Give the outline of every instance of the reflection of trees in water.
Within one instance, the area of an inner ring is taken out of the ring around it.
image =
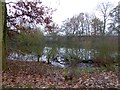
[[[46,50],[49,52],[46,52],[46,55],[50,56],[48,57],[52,59],[50,60],[61,62],[57,60],[58,58],[56,57],[61,57],[61,61],[63,61],[64,58],[64,62],[68,63],[66,62],[68,62],[72,64],[76,64],[80,62],[82,61],[80,60],[90,60],[94,58],[93,54],[94,55],[93,53],[95,53],[90,50],[83,49],[73,48],[55,48],[55,46],[53,50],[52,47],[50,51]]]
[[[93,55],[92,51],[87,51],[86,49],[82,49],[68,48],[64,48],[50,47],[46,47],[42,49],[37,48],[39,49],[36,50],[36,52],[35,51],[31,53],[32,55],[37,56],[37,54],[35,53],[38,53],[39,55],[39,52],[42,57],[43,53],[45,55],[49,58],[53,59],[54,58],[58,56],[69,59],[72,58],[77,59],[81,59],[86,60],[90,58],[89,56]],[[26,54],[22,52],[17,52],[18,56],[16,55],[18,57],[20,55],[24,56]],[[28,55],[30,54],[29,52]]]
[[[59,46],[59,48],[56,46],[52,46],[54,47],[46,47],[42,49],[41,48],[42,52],[40,54],[37,52],[39,54],[37,54],[34,52],[33,52],[30,54],[28,54],[20,52],[17,53],[13,52],[15,53],[10,53],[9,57],[7,58],[15,60],[32,61],[38,61],[38,56],[36,55],[42,55],[40,56],[39,56],[39,60],[42,61],[53,64],[56,66],[59,66],[59,63],[62,67],[62,65],[67,66],[73,66],[71,67],[77,66],[81,66],[80,62],[81,63],[85,63],[81,65],[83,65],[92,64],[95,58],[99,56],[99,52],[97,50],[91,49],[75,48],[60,48]]]
[[[35,45],[33,41],[29,42],[32,45],[27,45],[26,48],[24,44],[23,46],[21,42],[18,48],[17,49],[22,51],[18,53],[25,52],[23,53],[27,53],[21,56],[21,60],[26,60],[30,59],[36,61],[44,61],[48,63],[55,62],[57,62],[63,64],[72,64],[74,66],[79,63],[84,61],[85,63],[89,61],[91,61],[95,59],[101,55],[102,58],[103,56],[107,54],[104,53],[108,53],[110,57],[111,55],[111,54],[115,53],[117,49],[116,42],[115,44],[116,40],[115,38],[107,37],[109,38],[104,38],[104,45],[103,43],[103,39],[102,41],[101,38],[96,37],[98,38],[92,38],[78,42],[74,41],[63,43],[59,41],[53,43],[51,42],[45,42],[45,40],[43,39],[39,40],[39,43],[36,42]],[[30,38],[25,38],[28,40],[32,39],[29,37]],[[34,56],[29,56],[29,55],[33,55]],[[22,42],[24,43],[26,41]],[[38,37],[37,35],[36,38]],[[24,37],[19,37],[22,38]],[[112,43],[111,41],[112,38]],[[23,40],[25,39],[21,39]],[[33,38],[32,40],[34,40]],[[19,44],[18,42],[17,46],[18,44]],[[14,54],[13,56],[15,56]],[[64,42],[64,39],[63,40]],[[91,40],[92,39],[94,40]],[[18,56],[17,57],[18,59]]]

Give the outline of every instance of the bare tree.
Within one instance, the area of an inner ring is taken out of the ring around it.
[[[98,6],[98,10],[99,10],[103,18],[103,27],[102,34],[104,35],[105,34],[106,26],[109,15],[110,9],[112,8],[112,4],[109,2],[103,2],[105,3],[100,3]]]
[[[68,37],[71,33],[72,31],[72,24],[70,22],[70,18],[69,18],[67,19],[64,21],[63,20],[63,25],[61,27],[62,31],[64,31]]]
[[[82,35],[84,32],[84,24],[85,26],[84,19],[84,13],[80,13],[79,15],[74,15],[73,17],[66,20],[64,22],[63,26],[67,33],[68,35],[68,33],[74,35]]]
[[[90,35],[91,27],[92,18],[91,17],[88,13],[85,13],[85,17],[84,15],[85,19],[85,25],[84,25],[86,32],[85,30],[86,34],[86,35]]]
[[[120,31],[120,1],[117,6],[111,10],[110,14],[111,18],[111,22],[109,23],[110,25],[109,29],[109,33],[107,34],[111,34],[113,31],[117,31],[119,35]]]
[[[100,19],[95,16],[95,17],[92,18],[91,26],[93,35],[99,35],[97,34],[101,35],[102,33],[103,27],[103,23]]]

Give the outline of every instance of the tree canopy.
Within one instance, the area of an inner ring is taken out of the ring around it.
[[[52,16],[51,16],[54,10],[51,9],[53,8],[49,8],[46,6],[42,5],[42,2],[41,1],[37,2],[29,1],[31,2],[25,1],[27,2],[21,1],[17,1],[19,2],[14,3],[16,2],[11,2],[7,3],[7,9],[8,7],[7,14],[7,20],[8,26],[17,30],[24,30],[26,27],[29,28],[27,27],[32,28],[36,28],[36,25],[40,25],[44,26],[48,28],[50,28],[50,24],[52,21]]]

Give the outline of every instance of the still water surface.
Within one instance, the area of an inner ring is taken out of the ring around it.
[[[57,67],[61,67],[61,68],[65,67],[69,67],[71,65],[71,61],[69,60],[73,59],[78,61],[79,63],[76,65],[81,68],[91,67],[95,65],[92,63],[82,63],[79,61],[88,60],[92,60],[100,53],[97,50],[91,49],[77,48],[79,49],[73,48],[68,48],[60,47],[62,48],[50,47],[45,47],[41,53],[42,54],[39,54],[40,52],[39,53],[33,52],[30,54],[25,54],[25,53],[23,54],[19,52],[11,52],[8,57],[8,59],[13,60],[29,61],[38,61],[38,55],[42,55],[39,57],[39,61],[46,62],[48,61],[48,58],[50,60],[51,64]],[[114,55],[112,54],[114,56],[118,53],[114,53]]]

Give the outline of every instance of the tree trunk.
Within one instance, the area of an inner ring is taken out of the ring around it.
[[[2,53],[1,52],[2,59],[2,70],[5,71],[3,70],[7,69],[7,65],[6,52],[7,54],[6,49],[7,51],[6,47],[6,43],[7,29],[7,22],[6,18],[7,14],[7,10],[5,2],[0,2],[0,7],[1,5],[0,9],[2,9],[0,11],[3,11],[1,12],[2,14],[2,25],[0,26],[2,26],[1,30],[2,28],[0,35],[1,33],[1,39],[0,37],[1,41],[2,46],[1,44],[2,50],[1,49]]]
[[[104,15],[104,18],[103,29],[102,35],[104,36],[105,35],[106,25],[106,17]]]
[[[0,66],[0,71],[2,71],[2,46],[3,34],[3,26],[2,13],[2,2],[0,0],[0,64],[1,68]]]
[[[38,54],[37,58],[37,62],[39,62],[39,60],[40,56]]]
[[[50,64],[50,57],[48,57],[47,64]]]

